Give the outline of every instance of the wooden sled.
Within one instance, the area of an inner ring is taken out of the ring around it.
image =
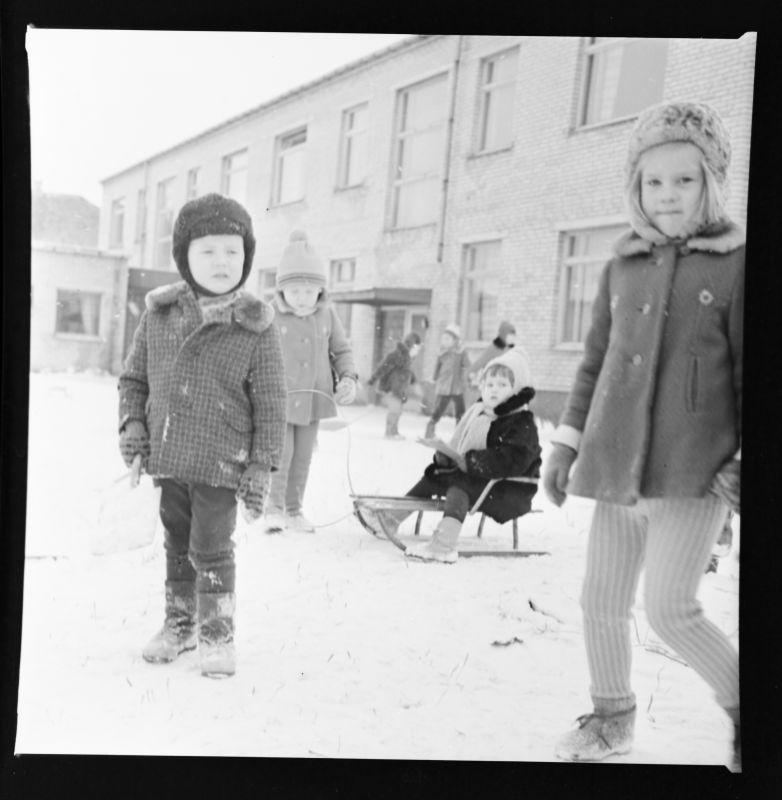
[[[361,514],[362,508],[375,511],[388,510],[408,511],[417,515],[413,534],[401,534],[388,528],[380,517],[379,520],[383,536],[403,551],[420,536],[421,522],[425,512],[440,512],[444,511],[445,501],[441,498],[426,498],[373,495],[352,495],[355,515],[364,528],[374,536],[380,536],[379,532],[375,531]],[[512,550],[502,546],[493,548],[484,546],[483,532],[486,516],[482,512],[476,537],[465,537],[464,532],[459,541],[459,557],[489,556],[494,557],[520,557],[550,555],[548,551],[519,549],[518,518],[512,519]],[[497,481],[489,482],[469,513],[473,514],[480,511],[480,506],[491,488]],[[536,478],[511,478],[506,480],[538,483]]]

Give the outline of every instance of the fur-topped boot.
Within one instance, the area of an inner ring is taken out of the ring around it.
[[[555,748],[555,754],[558,758],[569,761],[599,761],[612,755],[628,753],[632,749],[636,709],[634,705],[629,709],[611,712],[602,711],[584,715],[577,719],[578,727],[561,738]]]
[[[457,519],[450,517],[443,517],[434,532],[431,541],[410,545],[404,550],[407,557],[428,561],[434,561],[444,563],[455,563],[458,559],[457,543],[461,531],[462,523]]]
[[[163,626],[147,644],[142,651],[143,658],[150,663],[167,663],[173,661],[183,652],[196,649],[196,601],[195,584],[191,581],[165,581],[165,618]]]
[[[234,635],[235,593],[198,593],[198,643],[201,671],[202,675],[214,678],[229,677],[235,673],[236,659]]]

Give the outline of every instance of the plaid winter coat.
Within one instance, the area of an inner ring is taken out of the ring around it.
[[[278,332],[271,323],[274,311],[269,306],[245,291],[222,313],[220,319],[205,325],[196,297],[185,281],[151,290],[119,382],[119,428],[132,418],[146,423],[152,448],[147,471],[157,477],[172,477],[181,481],[236,488],[243,472],[251,461],[267,469],[276,469],[280,463],[285,431],[285,393],[284,370]]]
[[[325,290],[320,294],[315,313],[301,317],[297,316],[286,302],[281,291],[277,292],[274,301],[274,326],[279,330],[282,346],[288,394],[287,405],[287,420],[289,424],[308,425],[317,420],[336,416],[336,404],[333,398],[334,376],[338,379],[347,376],[357,379],[351,346],[345,334],[344,329],[334,309],[329,305]]]
[[[744,232],[726,220],[681,244],[654,245],[631,232],[617,242],[616,255],[603,269],[582,359],[560,425],[552,438],[579,451],[568,493],[631,506],[641,497],[704,497],[717,471],[740,448],[741,420],[744,264]]]

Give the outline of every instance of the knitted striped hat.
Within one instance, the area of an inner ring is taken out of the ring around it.
[[[276,275],[276,287],[280,289],[294,282],[302,281],[326,287],[326,272],[324,264],[308,242],[307,236],[303,231],[295,230],[290,235],[290,241],[283,253]]]

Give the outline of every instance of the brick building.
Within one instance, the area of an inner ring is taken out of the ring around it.
[[[273,286],[276,265],[292,229],[303,228],[330,268],[332,294],[350,334],[362,378],[400,335],[412,328],[424,333],[425,346],[417,367],[424,377],[431,375],[441,332],[448,323],[458,321],[471,354],[481,351],[495,335],[500,320],[512,320],[531,359],[538,395],[537,412],[555,416],[578,362],[599,270],[625,223],[621,198],[624,145],[637,112],[662,99],[698,99],[718,108],[732,136],[734,155],[729,213],[745,224],[755,45],[754,33],[734,40],[433,35],[413,37],[298,88],[103,180],[99,246],[128,256],[126,340],[136,322],[140,299],[147,288],[172,279],[171,226],[185,200],[213,190],[232,195],[250,209],[259,243],[249,287],[264,297]]]

